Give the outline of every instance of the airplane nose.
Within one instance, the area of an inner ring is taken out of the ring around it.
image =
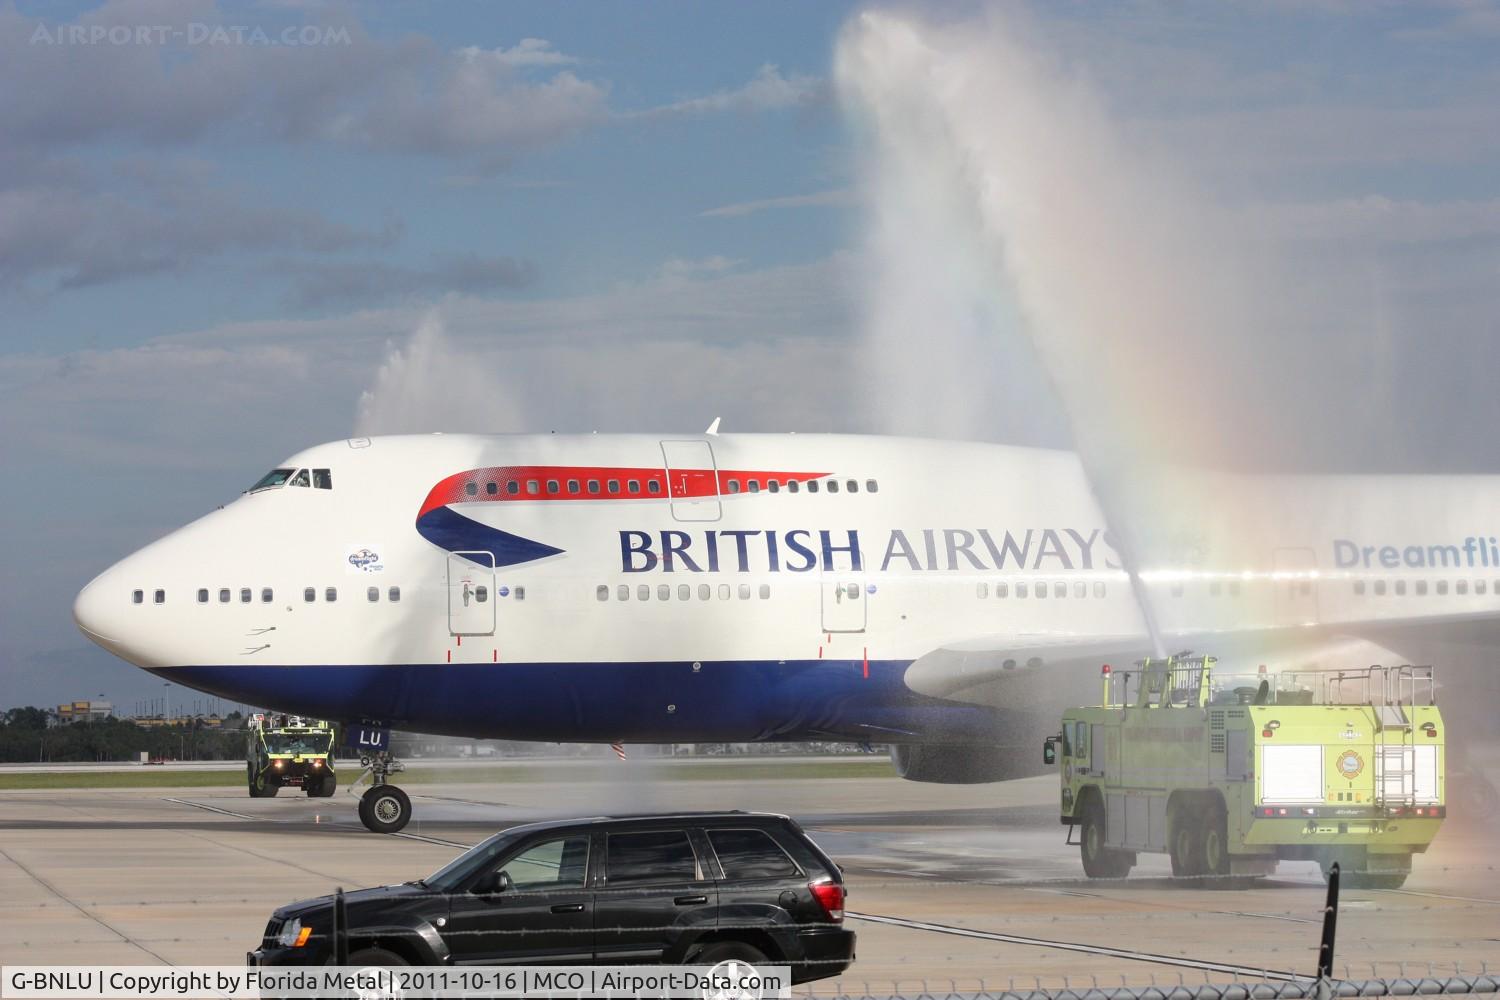
[[[118,656],[129,659],[123,647],[125,619],[130,595],[123,587],[115,568],[111,568],[86,585],[76,596],[72,609],[75,623],[88,639]]]

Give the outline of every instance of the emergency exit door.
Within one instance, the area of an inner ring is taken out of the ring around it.
[[[488,551],[450,552],[447,565],[448,601],[448,620],[451,636],[493,635],[495,628],[494,555]]]
[[[711,445],[707,441],[697,440],[661,441],[672,513],[677,521],[718,521],[721,516],[717,470]]]

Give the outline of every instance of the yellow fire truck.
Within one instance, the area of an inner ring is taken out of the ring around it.
[[[1066,711],[1060,734],[1045,741],[1043,760],[1058,766],[1061,779],[1061,819],[1071,844],[1076,831],[1084,870],[1090,878],[1124,878],[1141,852],[1167,853],[1175,877],[1270,875],[1280,860],[1316,860],[1325,872],[1338,861],[1346,885],[1397,889],[1410,871],[1412,854],[1425,852],[1445,818],[1443,721],[1434,702],[1433,668],[1411,665],[1257,674],[1246,677],[1215,677],[1213,657],[1183,656],[1139,662],[1135,671],[1103,670],[1103,704]]]
[[[282,786],[300,786],[309,797],[325,797],[334,795],[337,784],[332,747],[334,734],[332,726],[327,721],[258,713],[250,717],[247,742],[247,784],[250,797],[274,797]]]

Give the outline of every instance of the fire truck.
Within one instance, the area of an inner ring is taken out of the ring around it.
[[[337,785],[333,753],[333,727],[326,721],[291,716],[256,713],[250,717],[247,744],[247,783],[250,797],[274,797],[282,786],[300,787],[310,797],[333,796]]]
[[[1398,889],[1411,871],[1412,855],[1425,852],[1446,817],[1444,724],[1435,702],[1432,667],[1408,665],[1273,673],[1216,677],[1212,656],[1181,656],[1141,661],[1133,671],[1103,670],[1103,703],[1065,711],[1060,734],[1045,740],[1043,761],[1058,767],[1061,780],[1061,822],[1068,827],[1067,843],[1079,845],[1084,871],[1091,878],[1123,878],[1143,851],[1169,854],[1173,876],[1197,878],[1270,875],[1281,860],[1317,861],[1325,874],[1337,861],[1345,886]]]

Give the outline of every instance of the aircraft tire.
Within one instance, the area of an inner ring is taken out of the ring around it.
[[[395,833],[404,828],[411,818],[412,808],[409,797],[398,787],[388,784],[371,787],[362,797],[359,809],[360,819],[367,829],[379,833]]]

